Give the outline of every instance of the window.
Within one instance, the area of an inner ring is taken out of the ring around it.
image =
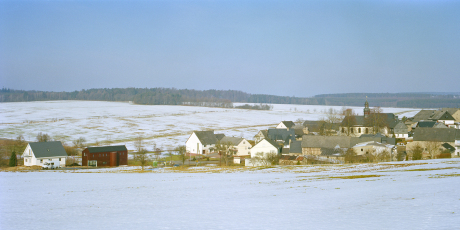
[[[27,162],[27,159],[25,159],[25,162]]]
[[[359,128],[358,131],[358,133],[361,133],[361,128]]]
[[[61,161],[61,158],[59,158],[59,161]]]
[[[368,128],[366,128],[365,133],[368,134]]]
[[[342,133],[345,133],[345,130],[342,126]]]
[[[350,128],[351,133],[354,133],[354,129],[352,128]]]
[[[40,163],[43,163],[43,159],[40,159]]]
[[[86,156],[86,153],[84,153],[83,156]]]

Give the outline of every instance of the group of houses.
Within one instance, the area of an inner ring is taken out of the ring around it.
[[[276,127],[258,131],[250,141],[242,137],[231,137],[212,131],[194,131],[187,140],[185,146],[188,155],[207,156],[225,151],[230,152],[234,164],[244,164],[248,166],[254,166],[266,164],[274,155],[279,160],[279,164],[302,164],[311,162],[334,163],[344,163],[347,156],[351,156],[355,159],[374,159],[378,156],[384,157],[384,161],[401,160],[401,156],[407,159],[411,159],[411,152],[416,147],[421,149],[424,158],[437,158],[441,153],[453,157],[460,157],[460,108],[446,108],[438,110],[422,110],[412,118],[400,120],[394,113],[382,113],[377,110],[371,110],[366,99],[363,115],[355,115],[348,113],[344,115],[342,121],[325,124],[324,121],[305,121],[301,123],[296,123],[292,121],[282,121]],[[29,143],[23,154],[24,166],[41,165],[51,162],[57,162],[61,165],[65,165],[67,155],[60,141],[53,142],[43,142]],[[128,149],[123,145],[117,146],[87,147],[82,152],[82,166],[119,166],[128,164]]]
[[[328,124],[324,124],[324,121],[305,121],[301,124],[290,121],[282,121],[276,127],[265,130],[260,130],[250,141],[243,138],[231,137],[232,143],[228,142],[224,134],[218,134],[213,131],[194,131],[186,142],[187,153],[199,155],[205,155],[220,151],[216,146],[222,143],[230,144],[233,154],[233,160],[235,164],[240,164],[244,160],[246,166],[263,165],[263,159],[267,159],[276,154],[279,159],[279,164],[300,164],[308,162],[344,163],[348,153],[355,159],[365,159],[387,161],[393,161],[411,158],[412,149],[416,146],[421,146],[423,153],[423,158],[437,158],[442,153],[448,153],[450,157],[460,157],[460,109],[446,108],[439,110],[422,110],[412,118],[400,120],[395,114],[378,112],[369,108],[369,104],[366,99],[363,115],[346,115],[341,122]]]

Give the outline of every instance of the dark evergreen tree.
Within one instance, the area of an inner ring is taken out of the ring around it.
[[[18,166],[17,165],[17,160],[15,151],[13,151],[10,158],[9,162],[9,166],[12,167]]]

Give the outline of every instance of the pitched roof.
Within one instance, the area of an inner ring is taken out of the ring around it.
[[[409,131],[407,127],[404,122],[403,123],[402,121],[398,123],[394,128],[394,133],[397,134],[407,134]]]
[[[448,128],[445,124],[441,122],[437,122],[433,127],[434,128]]]
[[[87,148],[89,152],[90,153],[107,152],[125,151],[127,151],[127,149],[125,145],[119,145],[115,146],[111,146],[93,147],[89,147]]]
[[[222,140],[225,136],[225,134],[215,134],[215,135],[218,140]]]
[[[234,137],[223,137],[220,141],[220,143],[228,143],[228,142],[232,143],[232,145],[236,146],[243,141],[244,138]]]
[[[458,129],[454,129],[450,128],[446,129],[438,128],[417,128],[414,133],[413,140],[416,141],[429,141],[450,142],[454,142],[457,138],[457,140],[460,139],[460,130]]]
[[[351,146],[351,141],[352,137],[344,136],[316,136],[304,135],[302,139],[301,146],[303,148],[330,148],[334,149],[337,145],[341,148],[350,148]]]
[[[302,141],[295,141],[291,142],[290,146],[289,153],[297,154],[301,154],[302,153],[302,149],[301,145]]]
[[[423,110],[419,111],[413,118],[413,121],[416,122],[423,120],[428,120],[430,119],[433,114],[434,116],[434,114],[436,110]]]
[[[454,152],[455,151],[455,147],[454,147],[451,145],[447,143],[445,143],[441,145],[446,149],[447,149],[451,152]]]
[[[439,120],[455,120],[449,112],[445,111],[437,111],[431,118],[431,119],[436,121]]]
[[[268,129],[268,138],[274,141],[276,141],[280,140],[286,142],[290,141],[288,139],[295,140],[295,130],[291,129],[290,130],[284,129]]]
[[[436,121],[428,121],[422,120],[424,121],[419,121],[417,125],[417,127],[428,128],[426,127],[431,128],[436,124]]]
[[[33,142],[29,143],[30,148],[32,149],[33,153],[36,158],[57,157],[61,156],[66,157],[67,155],[63,146],[61,142],[59,141],[54,141],[50,142]]]
[[[200,140],[201,144],[206,145],[216,144],[218,140],[215,134],[214,135],[214,131],[194,131],[194,132],[198,138]]]
[[[295,123],[291,121],[283,121],[280,123],[283,123],[288,129],[296,125],[295,124]]]
[[[442,111],[446,111],[450,113],[451,115],[455,114],[459,109],[460,111],[460,108],[442,108],[441,112]]]

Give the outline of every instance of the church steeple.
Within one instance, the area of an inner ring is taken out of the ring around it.
[[[370,112],[369,104],[367,100],[367,95],[366,97],[366,101],[364,105],[365,105],[364,110],[364,117],[367,118],[369,116]]]

